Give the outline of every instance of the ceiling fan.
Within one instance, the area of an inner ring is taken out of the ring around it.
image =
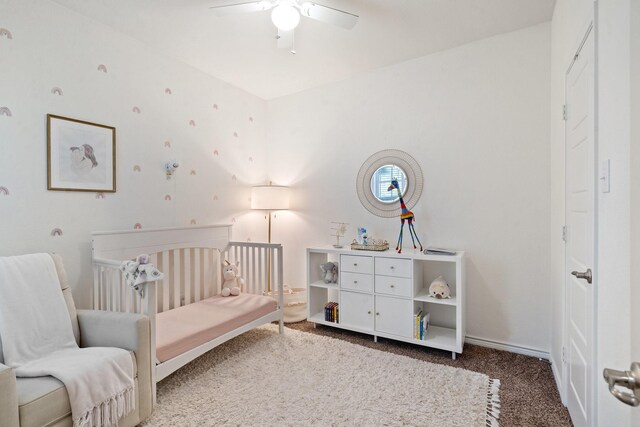
[[[294,43],[294,31],[300,21],[300,17],[304,16],[322,22],[331,24],[346,29],[352,29],[358,21],[359,16],[351,13],[309,1],[299,0],[263,0],[216,6],[212,6],[218,16],[256,12],[271,10],[271,20],[278,30],[277,40],[279,48],[291,48],[291,53],[295,54]]]

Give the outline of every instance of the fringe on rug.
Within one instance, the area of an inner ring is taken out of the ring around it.
[[[500,414],[500,400],[499,396],[500,380],[496,379],[490,379],[487,394],[487,396],[486,427],[499,427],[499,423],[498,421]]]
[[[134,386],[132,386],[116,394],[103,401],[79,416],[73,418],[73,427],[117,427],[119,419],[127,415],[135,409],[135,391]]]

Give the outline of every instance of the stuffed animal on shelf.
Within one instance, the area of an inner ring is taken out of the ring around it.
[[[446,299],[450,298],[450,288],[443,276],[440,276],[433,280],[429,288],[429,295],[434,298],[439,299]]]
[[[335,262],[327,262],[320,265],[321,270],[323,275],[323,279],[325,283],[337,283],[338,279],[338,264]]]
[[[221,295],[224,297],[230,296],[238,296],[243,288],[245,283],[243,278],[241,278],[239,267],[239,261],[232,265],[229,261],[225,260],[226,265],[223,265],[223,277],[224,281],[222,287]]]

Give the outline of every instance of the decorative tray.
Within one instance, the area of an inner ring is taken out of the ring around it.
[[[380,241],[374,240],[370,243],[366,244],[359,244],[354,240],[351,244],[351,249],[354,250],[377,251],[385,251],[389,249],[389,245],[387,241]]]

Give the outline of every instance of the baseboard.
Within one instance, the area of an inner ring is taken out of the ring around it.
[[[475,337],[470,336],[466,336],[465,343],[506,351],[547,360],[551,361],[550,353],[541,350],[509,344]]]
[[[552,371],[561,400],[562,404],[566,406],[566,404],[562,387],[562,383],[560,375],[557,368],[558,365],[552,360],[551,361],[551,365]]]

